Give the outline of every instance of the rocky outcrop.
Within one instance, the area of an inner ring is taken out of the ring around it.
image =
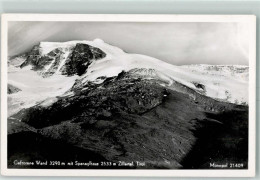
[[[40,45],[34,46],[32,50],[28,54],[26,60],[19,66],[22,68],[26,66],[31,65],[33,70],[38,71],[43,77],[47,77],[52,75],[58,71],[58,70],[64,75],[70,76],[75,75],[81,75],[85,73],[88,67],[94,60],[98,60],[105,57],[107,55],[103,51],[98,48],[91,46],[87,44],[77,43],[74,47],[60,48],[56,48],[48,53],[42,55]],[[63,60],[66,63],[61,64]],[[66,57],[65,54],[69,54]]]
[[[62,71],[62,74],[70,76],[76,74],[80,76],[81,75],[85,73],[89,65],[95,60],[97,60],[105,57],[106,55],[103,51],[99,49],[94,47],[87,44],[82,44],[78,43],[73,50],[73,51],[70,58],[67,60],[61,71]]]
[[[7,87],[7,93],[10,94],[16,93],[22,90],[10,84],[8,84]]]
[[[19,66],[22,68],[28,65],[32,65],[33,66],[33,70],[42,70],[46,64],[47,66],[51,61],[51,59],[49,58],[44,58],[45,61],[41,61],[43,60],[40,51],[40,45],[35,45],[32,49],[28,54],[26,60]]]
[[[10,66],[10,65],[18,68],[22,65],[20,64],[23,64],[26,59],[28,55],[28,53],[25,53],[20,55],[9,57],[8,60],[8,66]]]

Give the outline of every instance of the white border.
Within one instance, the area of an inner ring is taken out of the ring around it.
[[[94,176],[98,177],[103,176],[126,176],[131,177],[135,176],[150,177],[255,177],[255,153],[256,145],[255,147],[256,121],[256,16],[252,15],[147,15],[135,14],[133,15],[119,14],[41,14],[2,14],[1,45],[2,45],[1,52],[2,56],[1,57],[1,174],[8,176]],[[250,33],[249,62],[249,149],[248,153],[249,155],[248,170],[187,170],[86,170],[78,170],[60,169],[56,170],[36,169],[8,169],[7,166],[7,91],[7,60],[8,54],[7,50],[8,44],[7,40],[8,26],[8,21],[70,21],[103,22],[247,22]]]

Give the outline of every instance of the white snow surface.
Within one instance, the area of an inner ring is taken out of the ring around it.
[[[172,86],[174,80],[185,85],[199,92],[202,90],[195,87],[194,83],[199,83],[205,86],[205,93],[206,95],[215,99],[238,104],[248,104],[248,67],[235,65],[226,66],[204,65],[194,65],[176,66],[154,58],[145,55],[124,53],[124,51],[117,47],[110,45],[99,39],[92,41],[74,41],[55,43],[57,42],[44,42],[40,43],[41,54],[46,54],[57,48],[61,48],[64,52],[64,58],[61,62],[57,71],[54,75],[47,78],[43,78],[28,66],[22,69],[9,65],[8,71],[8,83],[20,88],[23,91],[8,95],[11,104],[17,105],[9,112],[9,115],[13,114],[23,108],[27,108],[41,102],[43,106],[48,105],[56,100],[55,96],[61,96],[72,87],[76,79],[80,79],[84,83],[88,81],[95,81],[98,77],[103,76],[109,77],[118,75],[122,71],[128,71],[135,68],[140,68],[155,69],[151,78],[158,78],[164,81],[166,81],[168,86]],[[106,57],[102,59],[94,61],[89,67],[87,72],[81,76],[75,76],[69,77],[61,75],[59,71],[65,63],[71,48],[78,43],[85,43],[100,49],[106,53]],[[44,99],[48,102],[43,103]]]
[[[49,103],[43,103],[43,106],[50,105],[50,102],[55,102],[56,98],[55,97],[63,94],[72,87],[74,83],[78,76],[66,77],[67,76],[58,75],[52,76],[48,78],[44,78],[40,76],[37,72],[30,70],[32,69],[28,66],[22,69],[13,67],[8,69],[8,83],[22,90],[21,91],[8,95],[8,116],[13,114],[24,108],[28,108],[37,104],[41,103],[46,99]]]

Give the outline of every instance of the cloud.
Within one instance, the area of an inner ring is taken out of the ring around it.
[[[8,43],[8,50],[10,56],[22,53],[31,49],[36,44],[42,41],[58,41],[60,42],[72,40],[91,40],[99,38],[110,44],[117,46],[128,52],[148,55],[160,59],[169,63],[180,65],[185,64],[243,64],[248,65],[248,43],[247,28],[246,24],[228,23],[151,23],[97,22],[9,22]]]

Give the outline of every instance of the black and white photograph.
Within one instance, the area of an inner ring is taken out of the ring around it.
[[[2,32],[2,50],[4,49],[2,61],[2,83],[2,128],[2,162],[6,172],[38,172],[53,171],[69,169],[87,175],[89,170],[125,170],[134,173],[139,169],[147,173],[159,171],[163,173],[194,170],[214,172],[220,176],[223,171],[230,173],[241,171],[241,176],[251,175],[254,170],[254,158],[255,88],[255,51],[254,46],[255,16],[207,16],[141,15],[97,15],[73,16],[67,20],[61,15],[43,16],[24,15],[25,19],[18,15],[6,15],[6,20]]]

